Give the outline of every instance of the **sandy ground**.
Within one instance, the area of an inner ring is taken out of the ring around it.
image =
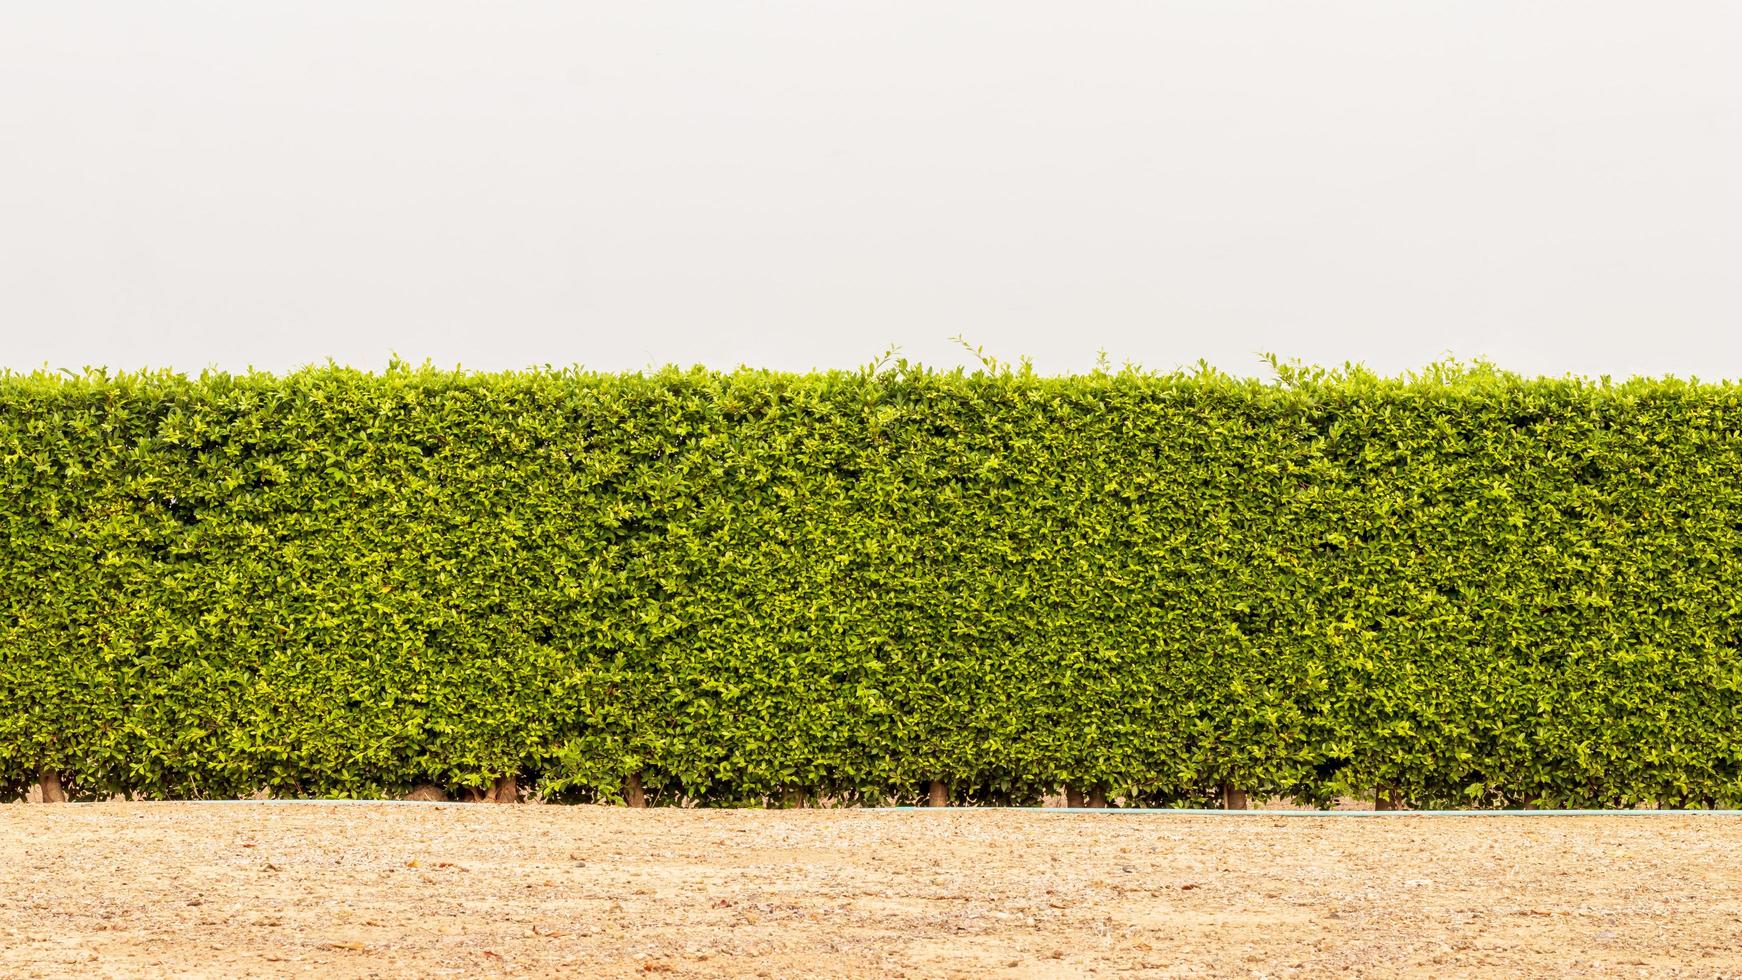
[[[1079,815],[1030,811],[712,811],[520,805],[207,805],[200,804],[0,805],[0,975],[414,976],[486,972],[511,975],[832,976],[1497,976],[1742,976],[1742,816],[1548,817]]]

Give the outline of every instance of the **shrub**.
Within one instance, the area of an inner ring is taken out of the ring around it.
[[[48,768],[77,796],[376,795],[424,782],[477,787],[510,773],[572,797],[613,799],[635,773],[660,797],[740,804],[798,789],[844,800],[915,797],[934,779],[973,799],[1029,800],[1065,782],[1163,806],[1208,801],[1222,785],[1316,801],[1387,785],[1418,805],[1742,803],[1742,675],[1736,650],[1742,618],[1742,388],[1674,380],[1525,379],[1484,366],[1439,365],[1405,378],[1279,366],[1276,382],[1128,370],[1049,378],[1021,370],[934,371],[897,362],[853,372],[456,373],[396,364],[380,376],[330,366],[286,375],[37,374],[0,377],[0,696],[0,795],[17,797]]]

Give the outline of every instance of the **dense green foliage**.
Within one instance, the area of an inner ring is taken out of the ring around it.
[[[377,794],[423,782],[472,787],[509,772],[575,798],[613,798],[634,772],[662,799],[745,802],[797,788],[843,800],[909,798],[941,778],[962,798],[1024,800],[1066,782],[1149,804],[1203,803],[1219,784],[1313,800],[1390,785],[1418,805],[1742,803],[1742,387],[1675,381],[1537,380],[1449,365],[1401,379],[1280,367],[1276,382],[1127,370],[1053,379],[1003,367],[939,373],[896,363],[853,372],[457,373],[395,366],[382,376],[329,367],[285,375],[0,376],[0,797],[16,797],[48,766],[78,795]]]

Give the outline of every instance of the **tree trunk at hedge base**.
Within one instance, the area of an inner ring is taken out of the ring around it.
[[[1082,792],[1078,787],[1067,784],[1065,788],[1066,806],[1075,809],[1079,809],[1084,807],[1084,796]]]
[[[1379,811],[1399,811],[1403,809],[1401,800],[1400,791],[1392,787],[1380,787],[1376,793],[1376,802],[1375,809]]]
[[[66,797],[57,771],[49,768],[39,769],[39,782],[43,803],[66,803]]]
[[[624,795],[627,806],[631,808],[646,808],[646,796],[641,777],[638,773],[629,777],[626,781]]]
[[[1238,790],[1224,783],[1219,789],[1220,800],[1222,809],[1227,810],[1248,810],[1247,794],[1242,790]]]
[[[942,781],[934,780],[929,783],[929,805],[933,807],[943,807],[949,804],[949,795],[947,785]]]
[[[496,803],[518,803],[518,792],[516,776],[510,775],[496,779],[484,797],[485,802]]]
[[[1087,802],[1088,808],[1107,808],[1107,802],[1105,790],[1100,787],[1095,787],[1091,789]]]

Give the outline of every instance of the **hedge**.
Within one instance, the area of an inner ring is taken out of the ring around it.
[[[396,364],[380,375],[330,366],[287,374],[40,373],[0,375],[0,797],[18,799],[47,771],[78,797],[372,796],[427,783],[458,789],[513,775],[555,798],[617,800],[632,776],[657,800],[739,805],[801,792],[842,802],[912,800],[937,780],[959,801],[1032,801],[1066,783],[1139,804],[1204,805],[1223,787],[1317,802],[1383,787],[1415,805],[1742,805],[1742,386],[1677,380],[1527,379],[1483,365],[1444,364],[1398,378],[1278,364],[1274,381],[1129,369],[1053,378],[995,363],[969,373],[885,361],[857,371],[459,372]]]

